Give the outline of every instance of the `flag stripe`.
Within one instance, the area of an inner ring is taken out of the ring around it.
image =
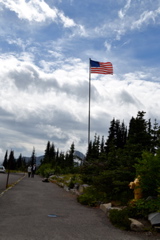
[[[91,73],[102,74],[113,74],[113,67],[111,62],[104,62],[106,63],[102,62],[98,62],[91,60],[90,61],[90,71]]]

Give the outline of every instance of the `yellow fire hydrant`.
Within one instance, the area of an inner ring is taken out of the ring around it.
[[[130,182],[130,183],[129,185],[130,189],[134,189],[134,199],[137,200],[142,198],[142,190],[140,186],[140,180],[139,182],[140,177],[138,177],[133,181],[135,182]]]

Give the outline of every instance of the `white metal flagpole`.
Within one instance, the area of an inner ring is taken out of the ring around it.
[[[90,105],[91,91],[91,68],[90,63],[91,59],[89,59],[89,106],[88,121],[88,146],[89,148],[90,140]]]

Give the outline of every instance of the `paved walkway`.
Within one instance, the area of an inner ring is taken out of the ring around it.
[[[52,183],[44,183],[40,177],[36,175],[33,179],[26,176],[17,184],[11,189],[4,193],[0,198],[0,239],[3,240],[140,240],[145,239],[149,240],[154,238],[151,236],[147,236],[146,233],[141,234],[122,231],[113,227],[106,216],[100,209],[85,207],[78,203],[75,196],[54,184]],[[156,237],[153,239],[160,239],[160,238]],[[52,214],[52,217],[48,216]]]

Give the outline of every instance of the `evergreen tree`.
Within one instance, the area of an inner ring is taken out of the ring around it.
[[[16,162],[14,156],[14,152],[12,149],[10,152],[8,163],[8,168],[11,170],[15,170],[16,168]]]
[[[7,170],[8,166],[8,150],[7,150],[4,157],[3,165]]]
[[[138,163],[135,165],[136,169],[136,172],[137,176],[140,176],[140,183],[143,193],[143,197],[145,198],[149,196],[153,196],[157,197],[159,193],[160,185],[160,150],[158,150],[156,154],[156,155],[149,152],[144,151],[141,159],[138,159]]]
[[[69,152],[66,153],[66,157],[65,162],[66,162],[66,166],[70,168],[73,168],[74,164],[74,152],[75,150],[74,143],[72,143],[70,148]]]
[[[155,154],[158,149],[160,149],[160,127],[159,127],[156,119],[155,118],[153,129],[151,127],[151,137],[152,135],[151,142],[151,152]]]
[[[105,153],[105,147],[104,136],[102,136],[100,147],[100,151],[101,155],[103,153]]]
[[[31,159],[31,166],[33,167],[34,164],[36,164],[36,157],[35,153],[35,149],[34,147],[32,152]]]
[[[102,145],[101,146],[102,142],[100,145],[100,137],[95,134],[93,144],[91,140],[86,154],[86,156],[85,161],[93,163],[94,161],[96,162],[98,160],[100,153]]]
[[[145,120],[144,118],[145,112],[141,111],[143,112],[138,112],[137,117],[135,118],[132,117],[129,124],[129,130],[127,142],[125,148],[125,150],[127,165],[130,166],[130,170],[135,172],[134,164],[137,162],[137,158],[141,158],[142,154],[142,153],[144,150],[149,151],[151,150],[152,141],[152,137],[150,131],[150,123]]]
[[[51,163],[51,165],[53,168],[56,164],[56,156],[55,147],[53,143],[52,144],[50,147],[49,154],[49,159]]]
[[[134,145],[135,144],[139,147],[141,152],[143,151],[141,150],[150,150],[151,142],[151,135],[149,131],[148,130],[148,123],[144,118],[145,112],[141,111],[143,112],[138,112],[137,117],[135,118],[132,117],[129,128],[128,141],[129,143]]]
[[[22,154],[20,154],[16,162],[16,168],[17,170],[21,169],[23,165],[23,161]]]
[[[92,142],[91,140],[88,146],[87,153],[86,152],[85,162],[89,162],[91,157],[92,151]]]
[[[106,153],[108,156],[108,153],[112,151],[115,147],[117,149],[120,148],[124,148],[125,144],[126,144],[127,136],[127,128],[125,126],[124,121],[121,125],[120,122],[121,121],[113,119],[111,122],[110,129],[109,127],[109,131],[108,140],[107,138],[105,149],[106,149]]]
[[[52,168],[53,167],[56,165],[56,154],[55,147],[53,143],[51,144],[49,140],[47,143],[47,144],[44,156],[42,163],[44,164],[45,163],[50,163]]]
[[[57,159],[57,166],[58,166],[63,169],[65,168],[65,156],[63,152],[61,151]]]
[[[50,148],[51,144],[50,146],[50,141],[48,141],[47,144],[45,151],[44,157],[42,162],[43,164],[46,163],[50,163]]]

